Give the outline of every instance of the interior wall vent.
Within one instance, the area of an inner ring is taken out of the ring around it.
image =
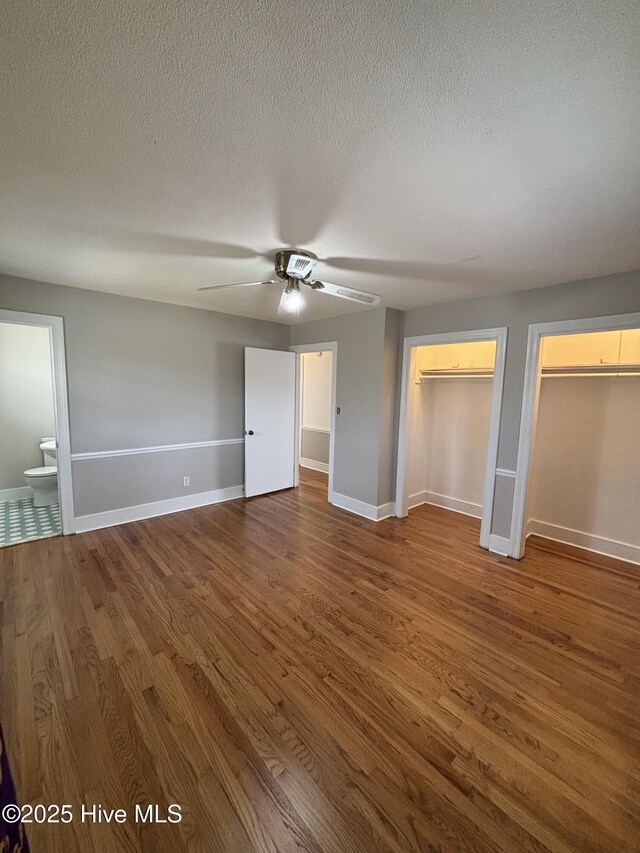
[[[345,288],[339,287],[336,291],[339,295],[345,298],[364,303],[369,304],[376,302],[376,298],[374,296],[358,292],[355,292]]]

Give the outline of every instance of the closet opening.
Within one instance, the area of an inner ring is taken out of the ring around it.
[[[531,418],[532,434],[521,549],[529,536],[541,537],[640,564],[640,453],[637,446],[640,433],[640,327],[622,327],[596,331],[541,335],[536,370],[536,399]]]
[[[333,342],[290,348],[298,354],[297,450],[296,457],[296,485],[299,485],[301,473],[305,484],[321,488],[326,491],[328,500],[332,501],[333,489],[333,452],[335,436],[336,362],[337,344]]]
[[[498,430],[501,404],[506,330],[484,330],[476,332],[408,339],[405,345],[397,482],[396,515],[402,517],[421,504],[431,504],[481,519],[481,547],[490,547],[490,529],[496,466]]]

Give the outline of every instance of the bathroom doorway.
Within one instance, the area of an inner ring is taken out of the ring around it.
[[[337,342],[292,346],[290,350],[298,353],[297,451],[296,456],[296,477],[295,484],[299,485],[301,472],[305,483],[326,490],[328,500],[332,502],[333,488],[333,453],[335,437]]]
[[[62,318],[0,310],[0,548],[72,531],[72,502],[68,415]]]

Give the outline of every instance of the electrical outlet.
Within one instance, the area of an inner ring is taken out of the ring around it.
[[[186,487],[190,485],[190,477],[188,476],[184,476],[183,479],[183,486]]]

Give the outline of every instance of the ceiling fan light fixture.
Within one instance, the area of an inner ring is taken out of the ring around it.
[[[311,253],[303,250],[282,249],[275,252],[274,265],[276,278],[270,281],[256,281],[233,284],[213,285],[198,288],[199,291],[214,291],[218,289],[237,287],[251,287],[270,284],[286,284],[280,298],[277,314],[298,314],[304,303],[300,285],[303,284],[311,290],[329,296],[344,299],[372,308],[380,304],[383,300],[378,295],[320,280],[311,279],[310,275],[319,259]]]
[[[299,281],[293,278],[289,278],[287,285],[284,290],[282,300],[283,309],[288,312],[292,313],[298,311],[302,305],[303,301],[302,295],[300,290]]]

